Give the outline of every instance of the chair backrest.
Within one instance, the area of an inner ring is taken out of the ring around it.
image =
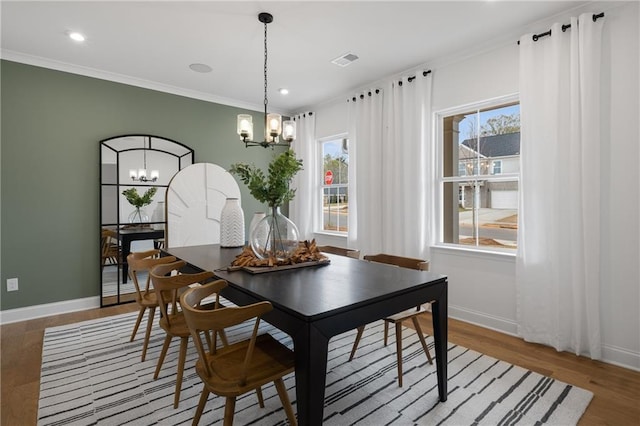
[[[150,274],[147,273],[154,267],[161,264],[171,263],[177,261],[175,256],[157,257],[161,251],[156,249],[142,252],[132,252],[127,257],[128,270],[136,290],[138,300],[140,300],[144,294],[147,294],[150,290]],[[138,280],[139,276],[138,275],[139,272],[147,272],[145,287],[141,287]]]
[[[172,319],[179,315],[182,315],[179,303],[179,292],[183,289],[193,284],[204,282],[213,276],[213,272],[207,271],[193,274],[179,273],[180,269],[186,266],[186,262],[180,260],[174,262],[155,266],[150,271],[151,278],[161,312],[170,328]]]
[[[425,271],[429,271],[429,261],[413,258],[399,256],[386,254],[376,254],[374,255],[366,255],[362,258],[367,261],[389,264],[401,267],[408,268]]]
[[[334,254],[353,258],[358,259],[360,258],[360,250],[339,247],[327,245],[323,246],[318,246],[318,249],[322,252]]]
[[[110,229],[104,228],[101,231],[101,250],[102,260],[103,266],[106,259],[118,256],[118,251],[117,245],[113,240],[117,240],[117,236],[116,232]],[[115,250],[112,248],[115,247]]]
[[[255,344],[258,333],[261,316],[272,310],[272,304],[266,301],[240,307],[226,307],[213,309],[199,309],[202,300],[220,292],[228,283],[223,280],[218,280],[202,286],[191,288],[181,295],[181,305],[185,319],[198,352],[202,364],[208,377],[212,376],[211,366],[207,360],[207,354],[216,354],[216,336],[227,328],[255,318],[254,328],[247,349],[243,365],[240,370],[229,374],[230,381],[243,385],[247,383],[247,369],[251,364]],[[208,351],[204,345],[202,338],[203,333],[208,344]],[[213,341],[205,337],[214,335]]]

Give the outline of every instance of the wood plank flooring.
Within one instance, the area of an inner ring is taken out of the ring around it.
[[[520,339],[452,319],[449,322],[449,341],[592,391],[595,395],[579,425],[640,425],[640,373],[566,353],[558,353],[554,349],[540,345],[526,343]],[[43,335],[45,328],[130,312],[138,310],[136,303],[106,308],[95,309],[0,326],[1,388],[1,426],[36,425]],[[429,317],[421,318],[421,325],[425,332],[431,332],[431,321]]]

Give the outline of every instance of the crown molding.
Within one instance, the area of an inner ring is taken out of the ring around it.
[[[0,49],[0,59],[26,64],[88,77],[124,84],[147,89],[186,97],[213,103],[254,111],[262,112],[264,108],[264,104],[255,104],[232,99],[197,91],[189,90],[148,80],[133,77],[121,74],[104,71],[93,68],[80,66],[63,62],[26,54],[10,50]],[[273,111],[287,116],[287,112],[277,111]]]

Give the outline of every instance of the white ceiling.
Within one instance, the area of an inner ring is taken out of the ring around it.
[[[263,101],[263,24],[256,19],[259,11],[274,14],[274,22],[268,26],[269,70],[269,110],[294,113],[365,87],[384,78],[469,51],[508,41],[515,42],[523,32],[547,30],[535,26],[547,18],[584,5],[584,1],[495,1],[320,1],[211,1],[205,2],[129,1],[44,1],[1,1],[1,52],[3,58],[147,87],[247,108],[261,110]],[[331,63],[332,59],[349,52],[361,58],[347,67],[341,68]],[[211,73],[197,73],[188,68],[191,63],[204,63],[214,68]],[[72,30],[84,33],[87,39],[82,45],[72,41],[65,34]],[[276,92],[281,87],[289,88],[290,94],[284,97]]]

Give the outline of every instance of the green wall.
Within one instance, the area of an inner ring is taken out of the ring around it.
[[[1,178],[1,194],[0,309],[3,310],[100,295],[99,236],[99,141],[112,136],[137,133],[158,135],[178,141],[195,150],[195,161],[215,163],[226,169],[234,162],[243,161],[266,167],[275,151],[258,147],[246,149],[235,133],[236,115],[245,110],[136,87],[2,60],[0,65],[1,91]],[[239,182],[247,226],[253,212],[265,209],[248,192],[243,184]],[[19,291],[6,293],[6,278],[19,277]],[[254,113],[254,122],[260,123],[261,113]]]

